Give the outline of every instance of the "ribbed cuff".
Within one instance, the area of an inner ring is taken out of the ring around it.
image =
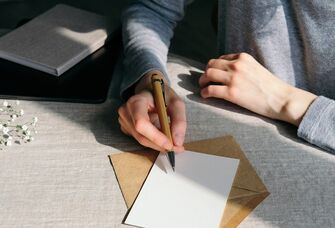
[[[143,55],[142,54],[141,58],[135,59],[132,58],[132,61],[124,61],[123,70],[124,78],[121,85],[120,93],[121,97],[124,101],[134,94],[134,86],[144,75],[150,71],[155,70],[162,72],[166,79],[169,80],[168,77],[165,67],[158,61],[156,57],[147,53]]]
[[[310,106],[304,116],[299,126],[297,134],[300,137],[311,143],[316,145],[333,153],[335,152],[335,102],[327,97],[319,96]]]

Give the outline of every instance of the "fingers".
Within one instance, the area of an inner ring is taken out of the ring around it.
[[[228,54],[220,56],[218,59],[210,59],[207,65],[207,69],[209,68],[213,68],[225,71],[229,71],[231,68],[231,64],[232,66],[235,62],[240,61],[250,60],[250,58],[252,58],[249,54],[245,53],[235,53],[231,54]]]
[[[129,120],[124,120],[123,118],[119,118],[119,122],[121,126],[121,130],[126,134],[128,135],[132,135],[140,144],[146,147],[148,147],[158,151],[164,151],[165,149],[158,146],[154,143],[149,140],[142,135],[135,131],[134,127],[132,127],[128,124],[132,122],[127,121]]]
[[[221,59],[213,59],[209,60],[209,61],[207,65],[207,69],[209,68],[213,68],[221,70],[228,71],[229,69],[228,64],[229,66],[230,61],[229,60]]]
[[[151,93],[146,93],[141,95],[143,98],[135,96],[129,99],[127,103],[127,108],[130,114],[132,119],[132,123],[136,132],[145,137],[150,141],[162,148],[169,150],[173,147],[173,145],[168,138],[151,123],[149,115],[150,107],[154,107],[153,104],[153,99]]]
[[[199,83],[200,87],[204,87],[205,86],[209,83],[211,82],[223,84],[228,84],[230,81],[230,75],[229,77],[230,67],[231,61],[230,60],[235,58],[237,54],[232,54],[230,55],[222,56],[218,59],[210,59],[208,63],[206,69],[204,73],[199,79]]]
[[[171,88],[167,94],[167,97],[169,110],[168,111],[171,116],[171,131],[173,138],[173,144],[170,139],[159,130],[159,122],[157,113],[154,112],[155,108],[152,95],[149,91],[142,92],[130,98],[124,105],[119,108],[119,122],[123,133],[133,136],[141,145],[152,148],[159,151],[165,151],[173,149],[176,152],[180,152],[184,150],[183,143],[186,130],[186,120],[185,107],[183,101],[174,93]]]
[[[230,80],[230,76],[229,72],[213,68],[208,68],[205,72],[199,79],[199,83],[200,87],[204,87],[205,86],[209,83],[211,82],[215,82],[223,84],[229,84]]]
[[[201,90],[201,95],[203,98],[207,98],[212,97],[224,99],[229,100],[229,89],[227,86],[219,85],[209,85]]]
[[[187,123],[186,120],[186,114],[185,105],[183,101],[178,97],[174,99],[170,100],[170,101],[168,105],[168,112],[170,116],[171,124],[171,131],[173,139],[175,145],[179,147],[175,149],[175,150],[179,149],[184,150],[183,145],[185,137]]]
[[[149,139],[150,136],[146,136],[144,131],[141,129],[148,127],[152,129],[152,127],[156,133],[157,130],[159,134],[160,133],[158,129],[149,121],[150,119],[148,113],[150,110],[154,108],[152,103],[152,99],[146,94],[142,94],[138,96],[137,95],[128,100],[128,102],[119,108],[119,122],[123,133],[133,136],[141,145],[160,151],[164,151],[171,148],[172,146],[167,145],[168,149],[158,145],[163,144],[155,140],[155,143]],[[164,143],[168,139],[163,135],[164,139],[163,138]],[[143,115],[143,108],[147,108]],[[141,134],[142,131],[145,134]],[[158,136],[158,140],[160,139]]]
[[[221,59],[230,60],[230,61],[238,59],[240,55],[240,53],[231,53],[233,54],[228,54],[220,56],[219,59]]]
[[[201,88],[207,86],[210,82],[217,83],[224,85],[228,85],[231,83],[232,77],[232,72],[235,70],[236,66],[241,64],[236,64],[241,58],[245,59],[248,54],[244,53],[235,53],[233,54],[229,54],[220,56],[218,59],[212,59],[208,61],[207,67],[204,73],[199,79],[199,84]],[[217,95],[215,87],[211,89],[216,92],[214,94],[215,96]],[[211,93],[203,92],[206,94],[210,94]]]

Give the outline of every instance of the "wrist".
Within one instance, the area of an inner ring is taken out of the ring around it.
[[[164,76],[160,71],[156,70],[152,70],[143,75],[143,76],[137,83],[134,90],[135,94],[136,94],[144,90],[148,90],[151,91],[152,89],[151,78],[153,74],[159,74],[163,76],[164,83],[167,84],[167,81]]]
[[[312,103],[317,97],[317,96],[307,91],[291,86],[289,86],[289,87],[286,94],[286,101],[284,105],[281,110],[280,116],[279,120],[280,119],[287,122],[292,124],[298,127],[304,116],[309,107]]]

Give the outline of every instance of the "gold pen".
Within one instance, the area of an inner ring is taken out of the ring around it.
[[[153,94],[156,108],[158,113],[160,124],[162,131],[169,139],[173,144],[173,142],[170,128],[169,121],[167,114],[167,108],[165,99],[164,84],[163,76],[161,72],[157,71],[153,71],[152,73],[151,71],[151,81],[153,90]],[[174,172],[175,168],[175,156],[174,151],[172,149],[167,152],[168,154],[168,158]]]

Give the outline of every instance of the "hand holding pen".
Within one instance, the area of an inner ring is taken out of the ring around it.
[[[167,106],[165,98],[165,85],[163,75],[158,72],[154,72],[151,76],[152,89],[154,98],[155,106],[159,118],[160,126],[161,131],[168,137],[171,142],[173,142],[170,126],[170,122],[167,113]],[[172,148],[167,151],[168,155],[168,159],[173,170],[174,172],[175,168],[175,155],[173,149],[174,148]]]
[[[133,136],[141,145],[160,151],[170,151],[172,147],[174,152],[180,152],[184,150],[183,146],[186,129],[186,120],[185,105],[181,98],[177,96],[175,92],[165,83],[164,89],[165,93],[165,99],[167,107],[167,112],[170,118],[170,125],[172,138],[172,142],[161,130],[159,127],[159,120],[152,92],[151,77],[153,73],[157,73],[157,71],[151,71],[144,76],[137,85],[135,89],[135,95],[129,98],[128,101],[119,108],[119,121],[121,129],[124,133]]]

